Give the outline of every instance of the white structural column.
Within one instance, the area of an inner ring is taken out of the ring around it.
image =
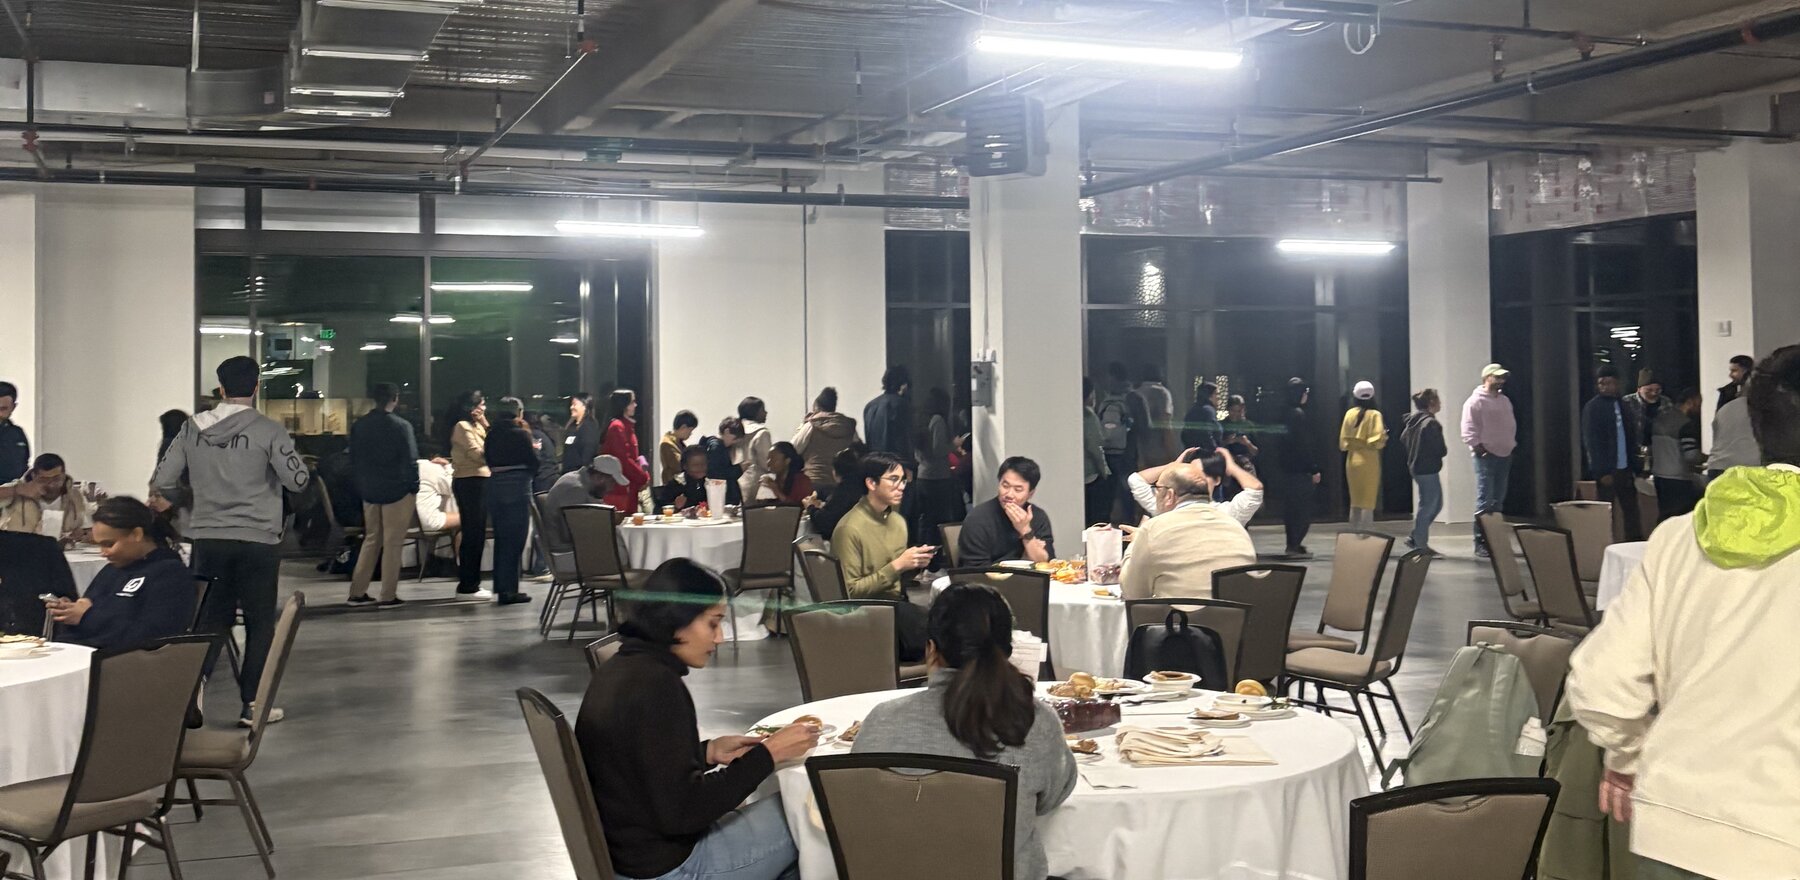
[[[38,376],[39,369],[37,221],[39,196],[33,188],[20,187],[0,189],[0,268],[0,314],[5,316],[6,325],[13,330],[0,345],[0,380],[19,386],[22,399],[12,417],[31,437],[36,438],[40,400]]]
[[[1703,421],[1710,445],[1710,410],[1715,397],[1711,390],[1725,384],[1730,357],[1747,354],[1759,360],[1781,346],[1800,342],[1800,297],[1794,280],[1800,277],[1800,247],[1795,247],[1794,232],[1800,228],[1800,145],[1737,141],[1725,149],[1698,153],[1696,159],[1699,359],[1707,416]],[[1726,107],[1726,125],[1767,127],[1769,120],[1766,100]]]
[[[1475,503],[1475,482],[1469,449],[1460,441],[1460,415],[1462,405],[1480,381],[1480,370],[1491,361],[1488,178],[1487,163],[1460,164],[1435,154],[1429,160],[1429,175],[1443,179],[1439,184],[1409,184],[1407,191],[1410,379],[1414,388],[1437,387],[1443,400],[1442,420],[1449,449],[1441,477],[1446,502],[1438,522],[1472,522]],[[1516,375],[1516,379],[1530,382],[1530,376]],[[1515,469],[1513,480],[1525,477]]]
[[[1061,556],[1075,556],[1084,519],[1081,446],[1082,282],[1079,199],[1079,118],[1074,105],[1050,111],[1048,170],[1042,177],[971,180],[971,350],[993,355],[996,377],[992,406],[973,408],[975,498],[979,501],[995,495],[997,465],[1006,457],[1019,454],[1036,460],[1044,473],[1036,499],[1051,515]]]

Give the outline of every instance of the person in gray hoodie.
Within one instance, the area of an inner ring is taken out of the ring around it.
[[[200,617],[203,630],[223,632],[230,626],[236,611],[241,608],[247,633],[239,680],[243,709],[239,722],[246,726],[273,636],[283,523],[283,490],[298,493],[306,489],[311,476],[286,430],[254,408],[261,368],[254,359],[240,355],[223,361],[216,370],[222,403],[185,424],[158,464],[152,486],[166,497],[180,488],[185,471],[194,502],[187,534],[193,538],[195,571],[213,581]]]

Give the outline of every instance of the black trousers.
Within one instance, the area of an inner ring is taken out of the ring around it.
[[[491,477],[485,489],[485,501],[495,532],[493,568],[494,589],[498,596],[507,596],[518,592],[522,557],[529,529],[529,506],[532,502],[530,475],[526,470],[500,472]]]
[[[224,634],[229,632],[239,609],[243,612],[246,634],[241,666],[240,697],[246,706],[255,699],[271,644],[277,616],[276,601],[280,562],[279,545],[224,539],[195,539],[194,544],[194,570],[213,581],[199,619],[201,632]],[[210,676],[216,653],[209,657],[206,674]]]
[[[897,651],[899,661],[905,663],[916,663],[923,661],[928,637],[928,611],[903,599],[896,609]]]
[[[1117,496],[1113,477],[1097,477],[1084,486],[1084,503],[1086,520],[1088,525],[1110,522],[1113,503]]]
[[[452,480],[452,489],[461,519],[461,538],[459,552],[458,592],[476,592],[481,580],[481,564],[486,541],[487,525],[484,500],[487,477],[457,477]]]
[[[1655,477],[1654,482],[1657,491],[1659,523],[1672,517],[1691,513],[1703,494],[1702,485],[1695,481],[1660,477]]]
[[[1638,494],[1633,470],[1619,470],[1606,474],[1600,474],[1597,479],[1597,493],[1600,501],[1615,502],[1623,519],[1624,540],[1630,542],[1643,541],[1642,522],[1638,502]]]
[[[1318,487],[1312,480],[1312,475],[1304,473],[1298,474],[1284,472],[1280,474],[1275,482],[1282,506],[1282,515],[1285,527],[1287,549],[1292,550],[1301,547],[1310,530]]]

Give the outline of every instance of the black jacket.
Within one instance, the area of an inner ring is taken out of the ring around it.
[[[971,509],[964,522],[959,541],[959,565],[966,567],[986,567],[1002,561],[1025,559],[1023,540],[1002,508],[998,498],[992,498]],[[1050,557],[1055,556],[1051,523],[1048,514],[1041,506],[1031,505],[1033,534],[1044,541]]]
[[[532,437],[528,429],[515,423],[495,423],[490,428],[484,444],[484,456],[490,471],[505,468],[522,468],[534,473],[537,466],[537,451],[533,448]]]
[[[1742,393],[1744,387],[1739,384],[1734,382],[1730,382],[1718,388],[1718,399],[1716,407],[1722,407],[1734,400]]]
[[[836,525],[866,495],[866,487],[859,481],[844,481],[835,486],[822,507],[815,510],[810,517],[815,533],[829,541]]]
[[[708,501],[705,479],[690,481],[686,474],[680,474],[656,490],[656,500],[659,505],[672,505],[680,511]],[[730,499],[732,489],[736,488],[736,482],[727,484],[727,504],[736,503]]]
[[[24,429],[9,419],[0,423],[0,484],[12,482],[21,478],[30,467],[31,453],[29,441]]]
[[[913,460],[912,408],[907,398],[897,394],[885,393],[870,401],[864,408],[863,418],[866,440],[871,452],[886,452],[893,455],[902,462],[910,464]]]
[[[352,471],[359,495],[367,503],[380,505],[396,502],[416,492],[419,481],[417,463],[419,456],[411,425],[399,416],[378,408],[366,414],[352,426],[349,439]]]
[[[1440,473],[1447,450],[1442,424],[1432,414],[1424,412],[1413,412],[1406,416],[1401,439],[1408,456],[1409,472],[1413,475],[1426,475]]]
[[[733,463],[731,459],[731,449],[718,436],[709,436],[701,439],[698,444],[706,451],[708,465],[707,478],[725,480],[727,495],[727,504],[742,504],[739,480],[742,474],[742,467]]]
[[[534,493],[547,492],[561,474],[560,463],[560,453],[553,440],[543,429],[534,427],[529,430],[536,446],[537,466],[533,488]]]
[[[1284,473],[1309,475],[1321,473],[1317,460],[1309,418],[1302,407],[1290,407],[1283,417],[1284,430],[1279,444],[1281,469]]]
[[[78,597],[70,567],[57,540],[53,537],[22,532],[0,531],[0,632],[34,634],[41,632],[45,618],[45,606],[38,596],[47,592],[70,600]]]
[[[100,649],[129,647],[184,633],[193,624],[196,608],[196,580],[176,552],[160,547],[138,561],[123,567],[108,565],[97,574],[85,593],[92,605],[77,625],[62,627],[58,640]]]
[[[601,421],[591,409],[578,425],[568,432],[564,443],[561,471],[565,473],[590,465],[599,452],[602,440],[603,428]]]
[[[1184,418],[1179,437],[1184,448],[1198,448],[1207,453],[1223,446],[1223,432],[1218,419],[1216,408],[1207,403],[1197,403],[1189,409]]]
[[[658,877],[680,866],[712,825],[735,809],[775,770],[770,752],[759,744],[717,772],[705,761],[706,743],[699,739],[694,701],[682,680],[688,668],[665,647],[627,637],[617,655],[594,672],[574,726],[616,872],[625,877]]]
[[[1582,411],[1582,441],[1590,476],[1597,478],[1623,470],[1636,471],[1640,469],[1638,446],[1633,440],[1631,421],[1625,418],[1622,401],[1616,397],[1595,396],[1585,404]],[[1619,419],[1623,419],[1626,435],[1624,444],[1626,461],[1617,461]]]

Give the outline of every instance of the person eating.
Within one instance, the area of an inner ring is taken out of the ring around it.
[[[103,500],[94,513],[93,536],[108,564],[93,580],[82,599],[57,598],[46,600],[46,608],[59,627],[58,640],[99,649],[131,647],[186,632],[193,623],[196,610],[196,581],[175,549],[177,536],[171,523],[134,497],[120,496]]]
[[[681,458],[681,472],[658,490],[658,501],[661,505],[674,507],[683,511],[707,502],[706,484],[709,470],[708,451],[700,446],[691,446],[683,451]],[[729,496],[729,489],[736,482],[727,482]]]
[[[804,461],[793,445],[785,441],[777,441],[771,447],[766,459],[767,472],[760,477],[759,500],[772,500],[778,503],[802,503],[812,506],[814,492],[812,483],[804,471]]]
[[[1003,461],[998,472],[998,495],[975,506],[965,519],[959,543],[961,565],[968,567],[984,567],[1011,560],[1048,561],[1054,556],[1052,528],[1048,513],[1030,503],[1041,478],[1041,471],[1037,463],[1028,458],[1014,456]]]
[[[64,460],[54,453],[43,453],[36,457],[31,468],[19,479],[0,487],[0,531],[41,533],[45,513],[54,511],[60,514],[61,524],[55,537],[67,543],[85,540],[90,536],[86,524],[88,513],[85,500],[67,473]]]

